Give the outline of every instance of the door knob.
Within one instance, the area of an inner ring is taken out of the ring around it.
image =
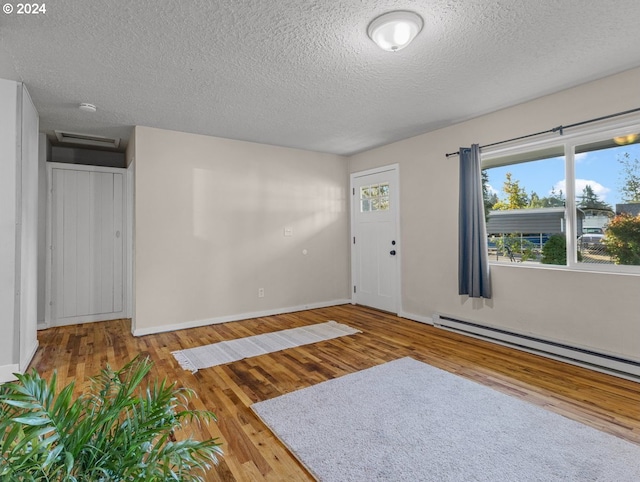
[[[396,254],[396,250],[391,250],[390,253],[390,255],[395,256]]]

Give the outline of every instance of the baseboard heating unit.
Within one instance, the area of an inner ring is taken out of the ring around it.
[[[595,370],[614,375],[634,381],[640,381],[640,362],[609,354],[598,352],[589,349],[569,345],[559,342],[544,339],[474,322],[457,319],[440,314],[435,314],[432,321],[436,327],[518,349]]]

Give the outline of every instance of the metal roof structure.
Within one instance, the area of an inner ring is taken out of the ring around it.
[[[545,208],[490,211],[487,222],[487,234],[497,234],[518,233],[529,234],[540,233],[549,234],[566,233],[566,228],[565,207],[557,207],[555,208]],[[581,234],[583,221],[585,216],[583,211],[576,209],[578,223],[577,232]]]

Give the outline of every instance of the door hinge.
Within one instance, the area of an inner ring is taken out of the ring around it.
[[[353,291],[355,295],[356,292],[356,287],[354,284]]]
[[[356,239],[354,235],[353,240],[353,244],[356,244]]]
[[[352,188],[352,195],[355,195],[355,188]]]

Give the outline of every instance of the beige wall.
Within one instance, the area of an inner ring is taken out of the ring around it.
[[[436,131],[350,157],[350,173],[393,163],[400,163],[402,254],[402,306],[404,312],[421,317],[442,313],[609,352],[640,360],[640,276],[590,273],[517,266],[493,266],[492,271],[494,296],[492,300],[484,302],[465,298],[457,295],[457,255],[458,157],[446,159],[445,154],[472,143],[486,144],[640,106],[640,68]]]
[[[348,165],[346,159],[339,156],[136,126],[134,144],[127,157],[135,157],[135,303],[134,314],[135,332],[139,334],[244,315],[339,302],[349,298],[349,254]],[[284,227],[292,228],[293,236],[284,237]],[[265,288],[265,298],[258,298],[258,288]]]

